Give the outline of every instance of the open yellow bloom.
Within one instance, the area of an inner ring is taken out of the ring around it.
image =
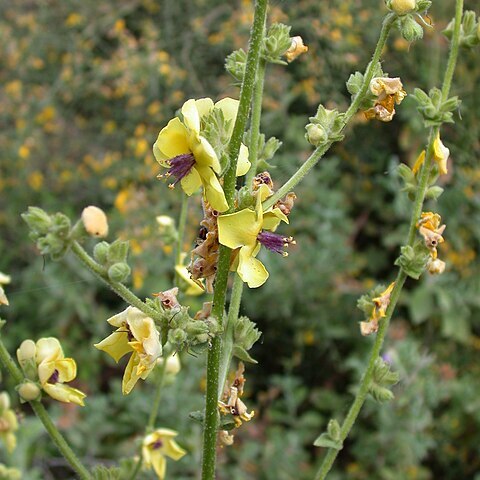
[[[162,480],[165,478],[166,468],[166,456],[176,461],[182,458],[187,452],[180,447],[175,441],[174,438],[178,435],[176,431],[169,429],[161,428],[146,436],[143,441],[142,450],[143,459],[146,466],[154,469],[159,479]]]
[[[7,275],[0,272],[0,305],[9,305],[9,302],[3,289],[2,286],[6,284],[9,284],[11,280],[11,277]]]
[[[448,148],[442,143],[438,132],[433,144],[433,151],[434,159],[438,166],[440,176],[448,173],[447,167],[447,163],[449,156],[450,152]]]
[[[122,391],[124,395],[129,394],[139,379],[145,379],[156,365],[156,360],[162,355],[162,347],[159,338],[159,333],[153,320],[138,309],[130,306],[125,310],[107,320],[112,326],[117,327],[116,331],[99,343],[94,345],[97,349],[105,351],[117,362],[127,353],[131,353],[130,358],[125,370],[122,385]]]
[[[83,399],[87,396],[84,393],[76,389],[63,384],[71,381],[76,377],[76,362],[71,358],[65,358],[60,342],[56,338],[50,337],[38,340],[36,344],[36,362],[38,366],[38,376],[42,389],[50,396],[56,400],[68,403],[75,403],[84,407]]]
[[[226,98],[214,104],[210,98],[203,98],[198,100],[189,99],[183,106],[181,110],[183,122],[178,118],[174,118],[161,130],[153,147],[153,151],[156,159],[160,165],[170,170],[166,175],[175,177],[174,185],[179,181],[185,193],[190,196],[202,186],[207,200],[213,208],[221,212],[229,208],[221,185],[217,177],[221,170],[221,166],[215,150],[200,132],[201,122],[214,108],[221,109],[225,120],[229,123],[229,135],[231,135],[238,109],[238,100]],[[247,146],[241,145],[236,174],[238,176],[243,175],[250,169]]]
[[[218,224],[219,242],[232,249],[239,249],[236,264],[236,270],[241,279],[251,288],[259,287],[266,281],[269,275],[265,267],[256,257],[262,245],[275,252],[286,256],[285,247],[294,242],[291,237],[284,237],[273,232],[282,220],[289,224],[287,216],[277,208],[263,213],[262,202],[269,194],[268,186],[262,184],[257,193],[257,200],[256,209],[244,209],[238,212],[218,217]]]

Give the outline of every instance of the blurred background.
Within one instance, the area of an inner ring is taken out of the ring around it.
[[[150,149],[159,131],[188,97],[238,97],[238,89],[224,69],[224,59],[232,50],[246,46],[253,12],[251,1],[187,0],[59,0],[11,2],[0,0],[0,36],[0,271],[13,275],[7,291],[11,306],[1,311],[8,321],[5,331],[11,353],[23,339],[52,335],[61,338],[67,355],[75,357],[79,369],[77,386],[89,394],[85,409],[46,401],[79,455],[91,465],[98,461],[111,464],[136,452],[135,437],[143,431],[154,392],[150,381],[138,386],[128,398],[121,395],[122,368],[91,346],[110,331],[105,320],[126,305],[82,268],[72,255],[56,264],[38,254],[19,215],[34,204],[50,212],[61,211],[76,219],[86,205],[94,204],[108,211],[111,240],[117,236],[131,241],[132,288],[142,297],[172,287],[174,259],[170,249],[159,240],[155,216],[178,214],[181,190],[171,191],[155,177],[160,171]],[[242,311],[258,324],[264,335],[252,353],[260,364],[247,367],[247,405],[256,411],[255,419],[242,427],[233,446],[220,450],[218,479],[310,480],[324,451],[311,446],[331,418],[344,419],[373,339],[360,336],[357,298],[378,283],[389,284],[396,274],[392,265],[405,238],[410,209],[395,169],[401,161],[411,165],[425,144],[427,134],[411,96],[401,104],[392,123],[365,122],[360,115],[353,120],[344,142],[335,146],[296,190],[298,200],[285,233],[296,236],[297,245],[286,260],[267,252],[261,255],[271,277],[261,289],[245,291]],[[386,345],[389,360],[401,376],[393,402],[382,406],[369,399],[331,474],[331,480],[480,479],[480,376],[480,275],[477,255],[480,236],[480,141],[479,50],[461,50],[452,93],[462,98],[461,121],[442,128],[442,139],[452,152],[448,176],[441,178],[445,193],[428,208],[440,212],[447,227],[440,257],[448,263],[444,275],[408,282],[393,320]],[[380,0],[329,2],[287,0],[271,2],[269,21],[292,24],[292,35],[302,35],[310,51],[287,67],[268,66],[262,132],[284,141],[270,174],[279,187],[312,152],[304,137],[304,127],[320,103],[345,110],[350,100],[344,84],[351,72],[365,69],[375,45],[385,7]],[[452,1],[436,0],[430,11],[424,40],[410,45],[394,31],[385,53],[382,68],[392,76],[400,76],[408,93],[440,85],[449,47],[441,32],[455,12]],[[187,417],[189,412],[203,408],[205,358],[182,354],[183,371],[165,391],[157,425],[179,430],[179,443],[190,452],[181,462],[168,464],[168,478],[185,479],[199,478],[201,427]],[[26,407],[17,407],[24,412],[17,449],[10,460],[2,449],[0,461],[21,468],[25,479],[66,479],[72,476],[42,428]],[[201,216],[199,196],[190,203],[185,251],[191,250]],[[207,297],[183,298],[195,311]],[[11,379],[3,377],[3,388],[12,391]],[[478,7],[476,0],[466,0],[466,9]]]

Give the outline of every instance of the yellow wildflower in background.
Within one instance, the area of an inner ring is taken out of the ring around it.
[[[164,428],[160,428],[145,437],[143,441],[142,450],[143,461],[144,461],[146,467],[153,468],[158,477],[159,480],[163,480],[165,478],[166,470],[166,456],[176,461],[180,460],[187,452],[178,445],[174,439],[178,434],[176,431]]]
[[[214,107],[221,110],[226,121],[230,121],[230,135],[233,128],[238,109],[238,100],[226,98],[214,104],[210,98],[203,98],[198,100],[187,100],[181,110],[183,122],[178,118],[174,118],[161,130],[153,147],[153,151],[156,159],[162,166],[168,169],[166,176],[173,176],[175,180],[172,186],[180,182],[185,193],[190,196],[202,186],[207,200],[213,208],[221,212],[227,210],[228,206],[223,189],[217,177],[221,170],[220,162],[214,149],[200,131],[201,120],[210,113]],[[242,143],[237,168],[237,176],[244,175],[250,167],[248,159],[248,150]]]
[[[129,306],[126,310],[108,319],[107,322],[111,325],[117,327],[116,331],[99,343],[94,345],[97,349],[105,351],[108,354],[117,362],[126,354],[131,353],[129,361],[126,367],[122,383],[122,391],[124,395],[129,394],[139,379],[145,379],[155,367],[157,359],[162,355],[162,347],[159,338],[159,333],[153,320],[138,309],[134,307]]]

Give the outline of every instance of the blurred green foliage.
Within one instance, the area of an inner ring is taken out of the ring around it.
[[[47,2],[3,2],[0,23],[0,193],[0,270],[12,275],[13,283],[6,289],[12,306],[1,313],[10,321],[5,329],[12,353],[24,338],[54,335],[62,339],[67,354],[78,360],[80,388],[89,394],[85,409],[50,405],[66,435],[89,465],[135,455],[153,397],[151,381],[122,398],[119,380],[122,370],[91,346],[108,332],[105,319],[125,306],[69,255],[58,265],[39,257],[19,216],[31,204],[51,212],[62,211],[75,219],[86,205],[95,204],[108,211],[113,234],[132,241],[133,288],[142,296],[171,287],[173,277],[171,249],[156,236],[155,215],[178,214],[180,191],[171,192],[154,178],[159,170],[150,150],[157,133],[188,97],[238,95],[237,87],[223,69],[224,58],[233,50],[245,46],[252,17],[251,2],[139,0],[96,1],[51,0]],[[248,406],[256,408],[255,420],[243,426],[233,447],[220,450],[218,479],[309,480],[323,452],[312,444],[331,418],[343,419],[372,340],[359,336],[357,298],[378,283],[388,284],[393,277],[393,263],[406,233],[410,205],[395,169],[401,161],[411,165],[426,141],[426,132],[413,100],[407,96],[390,124],[368,123],[357,116],[342,143],[336,146],[296,190],[298,200],[287,231],[296,237],[297,247],[286,260],[265,252],[262,257],[271,274],[266,286],[245,293],[242,311],[258,324],[264,335],[251,354],[260,364],[247,367]],[[462,50],[452,93],[462,98],[461,121],[444,127],[442,139],[451,150],[450,174],[442,179],[445,192],[430,208],[439,211],[447,225],[442,255],[448,266],[444,275],[408,282],[392,325],[385,354],[400,377],[393,402],[381,406],[369,400],[331,475],[332,480],[473,479],[480,471],[480,416],[479,412],[480,284],[478,249],[480,238],[480,170],[477,159],[480,155],[480,111],[478,51]],[[351,72],[365,68],[373,49],[385,9],[381,0],[332,2],[272,1],[269,20],[292,24],[292,35],[302,35],[310,51],[288,67],[274,65],[268,69],[262,131],[283,140],[272,175],[278,186],[293,173],[312,150],[304,138],[304,127],[320,102],[343,110],[350,100],[344,84]],[[426,90],[440,83],[449,44],[440,33],[453,15],[452,2],[436,0],[429,14],[424,40],[410,45],[394,32],[381,67],[392,76],[400,76],[409,95],[416,86]],[[188,413],[202,408],[204,359],[182,354],[184,368],[174,384],[165,389],[158,425],[179,430],[179,443],[190,452],[181,463],[168,462],[170,479],[196,478],[200,457],[200,426],[188,418]],[[9,464],[22,468],[26,479],[69,478],[70,473],[35,420],[26,416],[21,423],[19,446]],[[190,205],[185,251],[191,249],[201,211],[198,197]],[[191,302],[193,312],[200,307],[201,299]],[[474,0],[468,0],[465,8],[479,7]]]

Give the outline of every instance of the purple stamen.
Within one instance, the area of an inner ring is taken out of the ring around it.
[[[48,383],[54,384],[58,383],[59,379],[59,372],[56,368],[53,373],[50,378],[49,377]]]
[[[176,156],[169,160],[170,167],[167,176],[174,176],[175,180],[172,185],[174,186],[180,181],[187,175],[189,174],[192,168],[195,164],[195,156],[191,153],[187,153]]]
[[[163,443],[160,439],[156,441],[151,445],[152,449],[156,450],[157,449],[161,448],[163,445]]]
[[[275,233],[263,230],[257,235],[257,240],[268,249],[272,251],[280,254],[287,257],[288,253],[284,251],[284,248],[288,247],[289,244],[296,244],[292,237],[285,237]]]

